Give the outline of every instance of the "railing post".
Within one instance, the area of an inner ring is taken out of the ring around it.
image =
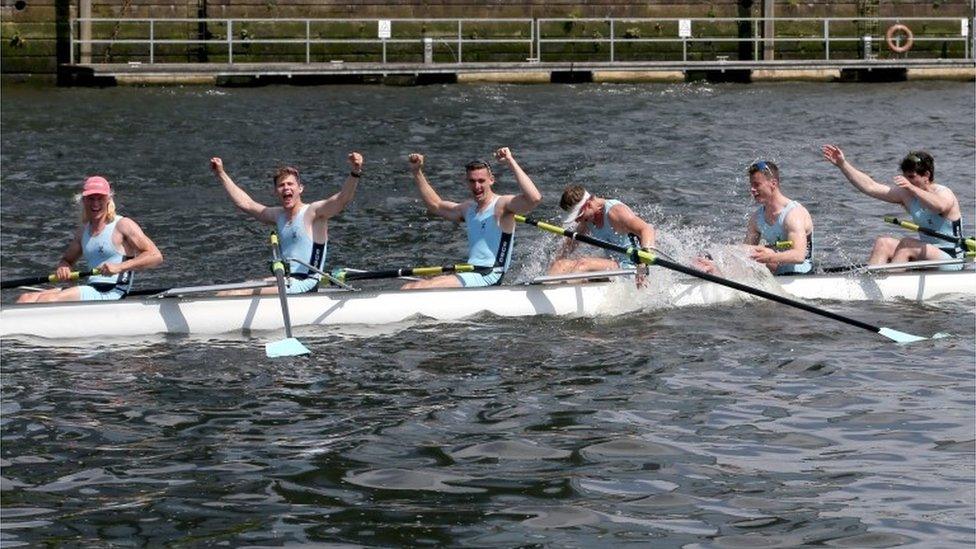
[[[530,23],[530,40],[529,45],[530,49],[529,56],[530,59],[535,58],[535,20],[534,18]]]
[[[307,18],[305,21],[306,31],[306,64],[311,64],[310,53],[310,22]]]
[[[542,41],[541,32],[541,22],[538,18],[534,20],[535,28],[536,52],[536,56],[541,63],[542,60],[542,50],[541,45]]]
[[[613,63],[615,58],[615,20],[610,18],[610,62]]]
[[[830,60],[830,47],[829,24],[829,19],[824,19],[823,24],[824,34],[825,56],[825,60]]]
[[[233,53],[232,49],[233,45],[233,20],[228,18],[227,23],[227,35],[228,57],[228,64],[233,64]]]
[[[687,38],[682,38],[682,46],[683,54],[682,58],[683,62],[687,62]]]
[[[149,63],[154,65],[154,24],[155,20],[152,18],[149,22],[150,25],[149,30],[149,42],[150,40],[149,49]]]
[[[74,26],[76,21],[69,21],[69,61],[71,65],[75,65],[74,38]]]
[[[457,39],[458,63],[463,62],[463,54],[462,50],[463,40],[463,20],[459,19],[457,29]]]
[[[92,11],[91,0],[80,0],[79,12],[81,21],[79,23],[79,33],[80,37],[79,44],[80,62],[83,64],[92,62],[92,45],[91,40],[92,24],[90,19],[92,16]]]

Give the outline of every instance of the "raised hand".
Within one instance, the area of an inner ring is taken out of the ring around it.
[[[362,171],[364,162],[364,158],[362,154],[354,151],[348,154],[348,160],[353,170],[357,172]]]
[[[507,147],[501,147],[495,151],[494,155],[497,160],[503,162],[507,164],[511,164],[513,157],[511,150]]]
[[[224,170],[223,163],[221,157],[212,157],[210,160],[210,166],[212,171],[217,175],[225,171]]]
[[[822,147],[822,151],[824,159],[838,167],[844,164],[846,161],[843,151],[838,147],[831,144],[827,144]]]
[[[413,153],[408,156],[408,160],[410,164],[411,171],[415,173],[420,171],[424,164],[424,155],[416,153]]]

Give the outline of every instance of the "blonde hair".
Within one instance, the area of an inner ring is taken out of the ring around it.
[[[106,208],[106,222],[111,223],[116,218],[116,206],[114,200],[114,195],[109,195],[109,199]],[[88,209],[85,207],[83,198],[80,194],[75,197],[80,206],[80,215],[81,223],[85,224],[91,221]]]

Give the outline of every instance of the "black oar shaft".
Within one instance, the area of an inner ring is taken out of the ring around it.
[[[713,275],[660,258],[655,257],[652,264],[660,266],[722,285],[747,293],[797,308],[873,332],[879,332],[881,328],[855,319],[836,314],[826,310],[770,292],[742,284],[735,281]]]
[[[976,239],[950,236],[905,220],[902,220],[894,216],[884,216],[883,220],[906,229],[916,231],[922,234],[928,235],[956,245],[962,248],[966,248],[972,251],[976,251]]]
[[[48,274],[50,275],[28,277],[4,281],[0,285],[0,289],[9,289],[32,284],[55,283],[59,281],[57,274]],[[75,280],[98,274],[98,269],[93,269],[85,271],[72,272],[69,280]]]
[[[878,334],[883,328],[847,317],[782,296],[707,273],[660,258],[648,252],[630,247],[624,247],[569,230],[532,219],[516,215],[516,220],[539,227],[544,230],[565,236],[586,243],[633,257],[648,265],[657,265],[747,293],[761,297],[855,326]]]

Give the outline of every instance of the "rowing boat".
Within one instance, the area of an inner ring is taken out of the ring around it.
[[[650,287],[637,292],[631,280],[602,281],[581,283],[529,284],[485,288],[365,291],[326,289],[317,293],[288,296],[293,326],[374,325],[397,323],[421,317],[451,322],[484,314],[502,317],[615,315],[647,307],[678,307],[711,305],[748,297],[739,292],[703,281],[675,280],[663,288]],[[168,334],[212,335],[282,329],[283,321],[277,296],[239,296],[185,295],[170,291],[163,297],[131,297],[123,301],[21,304],[6,305],[0,308],[0,337],[23,335],[51,338],[107,338]],[[784,295],[798,298],[853,301],[902,299],[920,301],[953,294],[976,296],[976,270],[814,275],[774,278]]]

